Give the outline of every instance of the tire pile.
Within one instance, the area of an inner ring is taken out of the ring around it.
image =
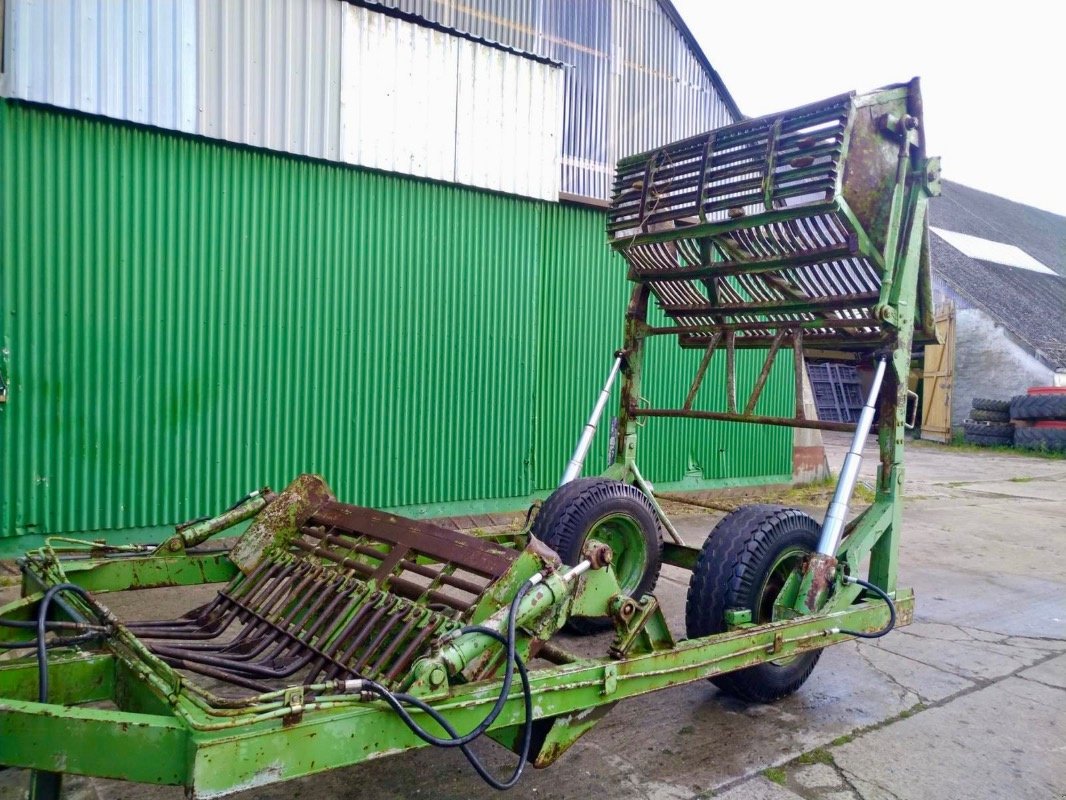
[[[1044,450],[1054,452],[1066,452],[1066,387],[1034,387],[1029,389],[1027,394],[1015,396],[1010,403],[1010,416],[1015,425],[1014,442],[1016,447],[1033,450]]]
[[[974,398],[969,418],[963,423],[965,442],[980,446],[1012,446],[1023,449],[1066,453],[1066,387],[1031,387],[1026,394],[1016,396],[1010,400]]]
[[[1011,401],[985,398],[973,398],[970,418],[963,423],[965,442],[980,446],[1010,446],[1014,444],[1015,429],[1010,420]]]

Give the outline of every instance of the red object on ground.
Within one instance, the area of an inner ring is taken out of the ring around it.
[[[1044,386],[1038,386],[1036,387],[1030,387],[1027,391],[1028,395],[1066,394],[1066,387]]]
[[[1039,420],[1033,423],[1033,427],[1038,428],[1045,428],[1066,429],[1066,420]]]

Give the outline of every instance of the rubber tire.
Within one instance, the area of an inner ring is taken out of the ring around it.
[[[1066,429],[1060,428],[1047,428],[1027,427],[1018,429],[1015,434],[1015,445],[1020,448],[1031,450],[1043,450],[1051,452],[1066,452]]]
[[[987,436],[965,433],[963,438],[966,443],[978,446],[992,447],[1003,446],[1011,446],[1015,441],[1014,437],[998,436]]]
[[[965,434],[986,437],[993,436],[991,437],[1012,438],[1014,435],[1014,426],[1008,422],[978,422],[966,421],[963,425]]]
[[[821,527],[812,517],[798,510],[775,505],[760,504],[743,507],[729,514],[719,522],[705,541],[691,578],[686,602],[686,631],[690,639],[727,631],[725,614],[728,609],[743,608],[752,610],[755,623],[759,597],[770,570],[781,553],[789,548],[798,546],[810,552],[816,549]],[[766,662],[709,679],[723,692],[748,702],[763,703],[772,702],[796,692],[809,677],[820,657],[822,650],[815,650],[798,656],[783,665]]]
[[[1039,394],[1035,395],[1018,395],[1014,397],[1011,403],[1010,417],[1014,419],[1066,419],[1066,394]]]
[[[640,583],[625,593],[637,599],[652,592],[658,579],[662,563],[662,533],[658,518],[647,496],[634,486],[617,481],[600,478],[581,478],[561,486],[550,495],[535,518],[531,533],[556,551],[565,564],[573,566],[582,560],[581,553],[585,540],[595,523],[609,513],[625,513],[637,522],[644,540],[646,565]],[[566,629],[570,632],[584,635],[602,632],[614,626],[608,618],[575,618],[567,622]],[[616,561],[620,554],[614,553]]]
[[[1010,411],[993,411],[977,409],[973,409],[970,413],[970,419],[974,421],[1005,423],[1009,422],[1010,418]]]
[[[974,398],[972,401],[972,408],[978,410],[988,411],[1009,412],[1011,400],[1006,400],[983,398]]]

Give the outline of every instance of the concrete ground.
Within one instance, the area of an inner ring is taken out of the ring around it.
[[[909,447],[904,535],[900,563],[901,585],[915,587],[918,601],[914,624],[878,641],[846,643],[827,650],[809,682],[795,695],[771,706],[747,706],[723,695],[704,681],[622,703],[552,768],[529,771],[514,794],[525,798],[635,798],[661,800],[719,797],[736,800],[901,800],[1066,798],[1066,462],[1003,454],[960,452],[918,442]],[[457,752],[426,749],[239,795],[242,800],[289,800],[293,798],[495,798]],[[178,799],[182,790],[73,778],[67,784],[70,798]],[[683,628],[686,572],[666,568],[657,593],[678,631]],[[702,515],[682,517],[678,524],[689,543],[699,544],[719,517]],[[0,772],[0,800],[24,797],[25,772]],[[509,754],[489,745],[479,748],[499,771],[511,768]],[[826,443],[832,467],[839,470],[847,442],[831,435]],[[871,482],[876,461],[872,443],[862,474]]]

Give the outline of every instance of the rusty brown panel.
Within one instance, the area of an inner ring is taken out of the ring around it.
[[[322,476],[304,473],[294,480],[268,505],[253,519],[252,523],[231,550],[230,559],[246,575],[252,572],[262,560],[266,551],[273,546],[285,547],[298,536],[299,529],[319,506],[334,496]]]
[[[880,120],[885,113],[900,117],[907,113],[907,105],[904,97],[859,107],[855,112],[843,178],[843,194],[845,200],[879,251],[884,248],[900,149],[899,139],[882,132]]]
[[[490,541],[438,526],[430,522],[410,519],[373,509],[330,501],[322,505],[308,521],[312,524],[319,524],[362,535],[395,545],[401,545],[423,555],[453,564],[473,573],[495,578],[503,575],[517,557],[517,552]]]

